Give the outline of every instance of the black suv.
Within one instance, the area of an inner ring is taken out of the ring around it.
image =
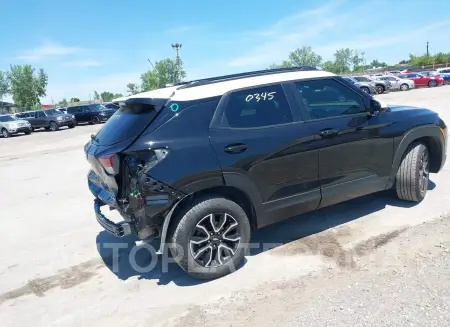
[[[98,222],[109,232],[119,237],[134,235],[141,239],[161,237],[160,253],[169,248],[176,262],[188,273],[198,278],[216,278],[228,273],[243,262],[252,230],[307,212],[371,193],[394,188],[399,199],[420,203],[428,189],[429,173],[438,173],[446,161],[447,127],[440,117],[431,110],[406,106],[385,106],[339,76],[309,67],[295,67],[286,69],[266,70],[194,81],[131,96],[122,102],[119,110],[85,146],[86,156],[92,167],[88,175],[89,188],[95,197],[94,208]],[[100,210],[103,204],[118,210],[125,220],[119,223],[110,222]]]
[[[19,113],[16,117],[26,120],[31,124],[32,130],[43,128],[47,130],[56,131],[61,127],[66,126],[69,128],[75,128],[76,122],[74,116],[70,114],[65,114],[60,111],[56,109],[45,109],[47,110],[42,110]]]
[[[77,123],[82,123],[97,124],[102,122],[106,122],[117,110],[107,108],[100,104],[88,104],[84,105],[69,107],[65,110],[69,114],[74,114]]]

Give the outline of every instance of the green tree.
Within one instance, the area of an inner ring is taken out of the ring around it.
[[[297,49],[289,53],[289,60],[292,64],[294,66],[312,66],[314,67],[321,66],[322,62],[322,57],[318,54],[314,52],[310,46],[304,46],[302,47]]]
[[[105,102],[109,102],[115,98],[114,93],[109,92],[105,91],[101,93],[101,99]]]
[[[119,93],[118,93],[114,94],[113,100],[114,99],[123,97],[123,94]]]
[[[323,62],[322,68],[323,70],[334,73],[338,72],[338,68],[336,66],[335,62],[330,60]]]
[[[40,105],[40,99],[46,95],[46,89],[48,82],[48,77],[42,68],[37,71],[29,65],[11,65],[10,70],[7,75],[8,81],[9,81],[14,102],[21,108],[25,110],[28,110]]]
[[[68,105],[68,101],[64,98],[56,104],[58,105],[56,106],[61,107],[66,107]]]
[[[80,102],[80,99],[76,97],[72,98],[70,100],[71,103],[77,102]]]
[[[2,101],[3,97],[9,94],[10,92],[10,88],[8,79],[6,74],[1,71],[0,72],[0,102]]]
[[[100,100],[100,97],[98,92],[94,90],[94,100]]]
[[[153,69],[146,72],[141,75],[141,91],[147,91],[155,89],[159,87],[163,87],[167,84],[174,84],[185,79],[186,75],[181,59],[178,63],[174,60],[168,58],[160,61],[155,62]]]
[[[288,61],[290,60],[285,60],[280,64],[271,64],[268,69],[286,68],[292,67],[293,66],[292,62]]]
[[[128,83],[126,87],[127,87],[127,91],[129,95],[133,95],[139,93],[140,91],[139,86],[133,83]]]

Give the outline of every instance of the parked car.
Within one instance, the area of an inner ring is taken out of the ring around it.
[[[23,133],[27,135],[31,134],[32,131],[31,126],[29,122],[25,120],[19,119],[12,115],[1,115],[0,118],[0,127],[1,135],[5,138],[7,138],[14,134]]]
[[[353,78],[352,77],[344,76],[343,79],[349,82],[355,86],[359,88],[366,93],[371,94],[377,94],[377,91],[374,83],[360,82],[359,82]]]
[[[82,123],[97,124],[102,122],[106,122],[117,110],[107,108],[102,105],[98,104],[87,104],[85,105],[80,105],[67,108],[67,113],[75,116],[77,123]]]
[[[391,84],[387,81],[373,79],[366,76],[352,76],[352,78],[361,83],[371,83],[375,85],[376,93],[381,94],[388,90],[391,86]]]
[[[55,109],[48,109],[44,110],[41,110],[30,112],[23,113],[23,119],[29,121],[33,130],[44,128],[47,130],[56,131],[61,127],[66,126],[69,128],[75,128],[76,122],[74,116],[70,114],[62,114],[59,110]]]
[[[444,84],[444,80],[439,76],[425,76],[419,73],[408,73],[406,74],[402,74],[397,77],[407,79],[414,81],[416,87],[424,86],[433,87],[439,86]]]
[[[407,79],[402,79],[396,76],[390,75],[384,75],[382,76],[377,76],[376,79],[379,79],[385,81],[389,81],[391,84],[391,89],[395,90],[406,91],[415,88],[415,85],[414,81]]]
[[[103,103],[103,106],[109,109],[112,109],[116,111],[117,110],[120,108],[118,104],[112,103]]]
[[[67,114],[67,108],[55,108],[64,114]]]
[[[229,273],[243,262],[252,231],[287,218],[371,193],[394,188],[399,199],[414,202],[422,202],[427,192],[430,173],[438,173],[446,162],[447,128],[443,120],[432,110],[407,106],[384,106],[368,94],[336,75],[309,67],[293,67],[202,79],[127,97],[113,119],[108,120],[101,130],[91,137],[84,150],[91,168],[88,174],[88,185],[95,199],[94,210],[98,223],[108,232],[118,237],[133,236],[142,239],[161,238],[159,253],[170,250],[175,261],[190,275],[204,279],[216,278]],[[103,205],[115,209],[124,217],[122,222],[112,222],[101,211]]]
[[[430,77],[434,77],[442,80],[442,84],[449,84],[450,80],[450,74],[441,73],[441,72],[434,70],[428,70],[430,71],[426,71],[420,72],[420,74]]]

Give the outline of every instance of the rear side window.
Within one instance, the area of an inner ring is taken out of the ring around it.
[[[243,90],[231,93],[227,101],[219,126],[231,128],[251,128],[278,125],[293,122],[293,116],[283,89],[281,84],[265,86]]]
[[[111,145],[138,136],[157,115],[157,111],[154,105],[143,103],[130,103],[121,105],[119,110],[116,111],[107,121],[101,130],[96,134],[96,142],[101,145]]]
[[[70,113],[71,114],[80,112],[79,107],[71,107],[67,109],[67,113]]]

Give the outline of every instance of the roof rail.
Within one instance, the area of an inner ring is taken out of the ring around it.
[[[201,79],[190,81],[178,83],[175,85],[181,85],[178,89],[182,89],[192,87],[209,84],[231,80],[259,76],[282,73],[301,71],[306,71],[319,70],[315,67],[311,66],[294,66],[292,67],[280,68],[260,70],[234,74],[220,76]]]

